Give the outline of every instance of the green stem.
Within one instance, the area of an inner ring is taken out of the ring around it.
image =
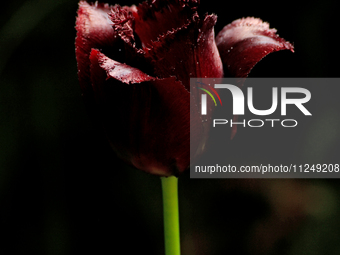
[[[179,223],[178,198],[178,179],[174,175],[169,177],[161,177],[162,184],[163,202],[164,226],[165,250],[165,255],[180,255],[180,246]]]

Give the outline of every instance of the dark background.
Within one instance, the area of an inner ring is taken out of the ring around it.
[[[58,1],[46,0],[3,2],[0,12],[0,236],[0,254],[133,254],[137,253],[164,254],[163,249],[161,190],[159,178],[128,167],[115,157],[103,135],[97,132],[84,107],[78,82],[74,46],[77,1]],[[340,254],[340,209],[338,201],[340,197],[339,180],[295,180],[291,179],[227,180],[192,180],[186,172],[179,179],[182,255],[257,254]],[[298,2],[262,1],[223,3],[216,0],[202,1],[202,9],[218,15],[216,34],[227,24],[240,17],[251,16],[260,17],[278,29],[280,35],[295,45],[295,54],[285,51],[269,55],[254,68],[249,77],[339,77],[338,23],[336,1],[309,1],[307,6]],[[325,112],[323,122],[306,127],[306,139],[292,147],[299,146],[298,155],[302,160],[305,155],[314,155],[323,163],[338,163],[340,123],[332,121],[339,116],[337,96],[330,92],[331,107],[317,104],[314,108]],[[273,157],[272,148],[279,147],[284,137],[267,139],[263,134],[249,133],[242,129],[231,143],[237,150],[238,155],[244,153],[251,163],[256,161],[258,157]],[[127,1],[111,2],[129,5],[137,2]]]

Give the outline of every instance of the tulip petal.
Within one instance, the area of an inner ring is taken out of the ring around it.
[[[172,31],[177,28],[180,28],[189,23],[197,8],[198,4],[198,0],[183,1],[185,0],[171,0],[165,1],[155,0],[153,1],[147,1],[140,4],[137,8],[137,13],[135,13],[135,32],[139,37],[142,43],[143,48],[148,47],[152,41],[157,41],[160,36],[165,35],[168,31]]]
[[[127,162],[131,163],[137,168],[153,174],[164,176],[177,175],[187,169],[190,163],[190,94],[184,87],[181,82],[177,81],[174,77],[162,79],[150,77],[139,70],[113,60],[94,49],[91,54],[91,72],[92,82],[104,127],[109,140],[117,154]],[[198,127],[197,136],[200,132]]]
[[[81,88],[86,97],[89,94],[91,94],[90,69],[90,62],[89,58],[92,48],[102,48],[113,45],[117,40],[116,32],[112,29],[112,23],[109,18],[108,14],[111,10],[109,5],[96,3],[97,4],[91,5],[83,0],[79,4],[78,15],[76,21],[76,25],[77,35],[75,43],[76,49],[76,57],[78,65],[78,74]]]
[[[152,47],[146,54],[147,57],[151,58],[154,63],[154,71],[157,76],[162,78],[174,76],[183,83],[186,88],[189,89],[190,79],[192,77],[213,78],[219,78],[223,76],[223,69],[221,59],[215,42],[214,27],[217,17],[214,15],[207,15],[203,21],[198,20],[198,18],[187,26],[168,33],[160,38],[159,40],[152,43]]]
[[[100,68],[106,71],[108,77],[114,77],[121,82],[128,84],[137,83],[139,83],[143,81],[147,81],[152,79],[154,78],[146,74],[138,69],[122,63],[116,61],[109,58],[102,53],[95,49],[92,49],[90,59],[92,64],[93,59],[100,63]],[[92,69],[91,72],[92,78],[96,73],[92,73]]]
[[[254,66],[265,56],[270,53],[281,50],[291,50],[293,53],[293,45],[278,36],[275,29],[270,29],[268,23],[256,18],[249,17],[236,20],[223,28],[216,37],[216,41],[223,63],[225,71],[227,70],[233,77],[246,77]]]
[[[139,38],[135,32],[135,18],[133,17],[137,15],[137,9],[135,5],[131,6],[132,7],[116,5],[112,7],[111,12],[109,16],[112,22],[112,26],[114,30],[123,43],[124,53],[124,57],[121,61],[115,57],[114,59],[120,62],[123,62],[134,66],[144,71],[144,72],[152,74],[153,73],[153,69],[149,62],[145,58],[145,53],[140,47],[140,43]]]
[[[112,9],[110,14],[110,18],[112,22],[113,28],[122,39],[124,41],[128,44],[132,46],[133,45],[135,41],[134,34],[134,20],[133,13],[137,11],[135,6],[130,7],[126,6],[115,5]]]

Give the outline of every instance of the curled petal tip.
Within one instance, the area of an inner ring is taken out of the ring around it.
[[[106,56],[102,53],[95,49],[92,49],[90,57],[92,67],[96,65],[101,68],[101,71],[97,71],[99,75],[104,70],[106,74],[106,80],[112,78],[123,83],[128,84],[133,84],[151,80],[155,78],[148,75],[136,68],[130,66],[111,59]],[[91,72],[92,78],[97,75],[96,71],[92,68]],[[93,84],[97,84],[99,82],[93,82]]]
[[[269,27],[268,23],[264,22],[260,19],[251,17],[236,20],[224,27],[222,31],[216,36],[216,41],[225,69],[227,69],[232,76],[239,77],[246,77],[254,66],[264,57],[270,53],[281,50],[290,50],[294,53],[294,46],[276,34],[277,30]]]

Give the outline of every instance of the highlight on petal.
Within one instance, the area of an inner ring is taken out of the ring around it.
[[[223,28],[221,32],[217,35],[216,40],[217,46],[219,50],[225,70],[228,70],[231,75],[235,77],[246,77],[254,66],[265,56],[270,53],[281,50],[291,50],[293,53],[293,45],[281,38],[276,33],[276,29],[270,29],[269,24],[257,18],[249,17],[236,20]]]
[[[153,174],[164,176],[177,175],[188,168],[190,161],[190,112],[189,101],[190,93],[184,88],[183,84],[174,77],[162,79],[154,78],[147,75],[139,70],[117,62],[110,59],[97,50],[92,50],[91,57],[91,77],[103,126],[115,152],[123,159],[137,168]]]
[[[76,51],[76,57],[78,65],[78,74],[81,88],[86,95],[87,90],[91,90],[90,75],[90,62],[89,58],[92,48],[101,48],[114,45],[114,43],[117,39],[116,34],[112,27],[112,23],[109,18],[108,14],[111,10],[109,4],[101,4],[97,3],[92,5],[82,0],[79,4],[78,15],[76,21],[77,36],[75,41]]]
[[[95,49],[92,49],[90,58],[91,62],[95,61],[99,63],[100,68],[106,71],[107,77],[113,77],[121,82],[128,84],[137,83],[150,80],[154,78],[146,74],[138,69],[125,64],[123,64],[109,58],[102,53]],[[91,76],[98,75],[91,70]]]

